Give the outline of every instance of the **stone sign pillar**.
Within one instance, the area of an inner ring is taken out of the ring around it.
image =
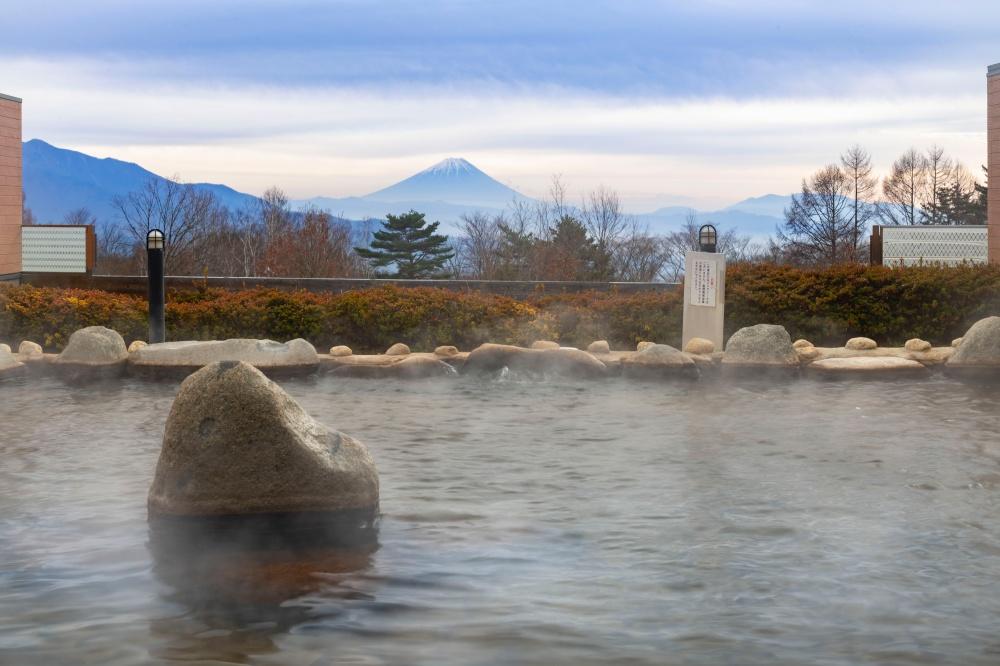
[[[723,336],[725,293],[725,255],[719,253],[687,251],[685,258],[684,302],[682,333],[682,347],[695,337],[711,340],[717,352],[723,350],[724,342]]]
[[[1000,175],[1000,116],[1000,63],[989,66],[987,76],[987,137],[988,173],[992,182],[987,195],[988,245],[989,263],[1000,264]]]

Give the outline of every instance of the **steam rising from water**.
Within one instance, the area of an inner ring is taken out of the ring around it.
[[[79,391],[48,380],[0,387],[0,653],[15,663],[138,663],[168,659],[308,663],[330,659],[399,663],[598,662],[664,663],[665,655],[686,663],[917,662],[992,663],[997,645],[993,619],[1000,611],[1000,518],[994,509],[1000,485],[1000,391],[938,378],[918,383],[639,384],[626,382],[523,381],[509,374],[502,382],[463,378],[430,383],[300,380],[282,384],[314,417],[367,443],[380,469],[382,512],[377,541],[362,549],[244,543],[218,549],[168,538],[147,526],[145,500],[175,385],[131,382]]]

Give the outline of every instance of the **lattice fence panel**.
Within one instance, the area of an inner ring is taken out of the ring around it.
[[[882,227],[883,265],[943,264],[948,265],[987,263],[988,259],[987,226],[909,226],[889,227]]]

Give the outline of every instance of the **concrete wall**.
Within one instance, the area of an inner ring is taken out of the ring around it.
[[[466,292],[476,291],[522,299],[526,297],[592,291],[628,294],[671,291],[679,288],[679,284],[669,283],[561,282],[458,280],[412,280],[325,278],[276,278],[196,277],[168,276],[166,280],[168,293],[176,289],[192,289],[203,286],[237,290],[259,287],[334,293],[390,285],[407,288],[414,287],[433,287]],[[146,294],[147,279],[139,276],[108,276],[62,273],[21,273],[21,283],[49,287],[95,289],[120,293]]]
[[[1000,264],[1000,63],[989,67],[987,78],[987,100],[988,108],[987,133],[989,182],[988,197],[988,225],[989,263]]]
[[[22,220],[22,150],[21,127],[21,103],[19,99],[0,94],[0,276],[21,272],[21,243],[20,228]]]

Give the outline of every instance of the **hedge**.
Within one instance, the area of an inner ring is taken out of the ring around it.
[[[445,343],[468,349],[487,341],[526,345],[535,339],[551,339],[579,347],[597,339],[607,339],[614,348],[632,349],[639,340],[654,340],[679,345],[682,313],[681,290],[634,294],[595,292],[538,296],[525,301],[476,292],[458,292],[429,288],[384,287],[333,294],[256,289],[236,292],[210,288],[169,292],[166,316],[170,339],[272,338],[280,341],[302,336],[322,350],[333,344],[347,344],[360,353],[381,351],[399,340],[423,351]],[[1000,313],[1000,267],[984,266],[891,268],[854,266],[807,270],[771,265],[730,266],[727,277],[726,334],[755,323],[781,323],[794,338],[804,337],[817,344],[835,346],[856,335],[869,335],[885,345],[901,345],[907,338],[918,337],[946,345],[981,317]],[[13,286],[0,288],[0,340],[15,345],[26,338],[54,351],[61,349],[75,329],[91,325],[105,325],[119,331],[127,341],[147,337],[146,304],[142,297],[98,291]]]

